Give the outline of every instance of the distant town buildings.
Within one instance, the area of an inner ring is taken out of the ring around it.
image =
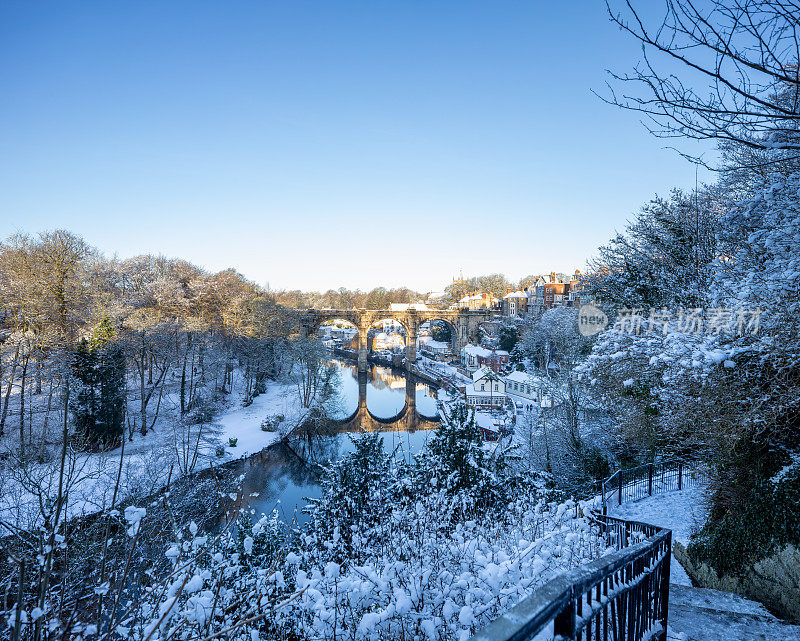
[[[529,298],[528,287],[523,289],[514,291],[512,288],[508,288],[507,294],[503,297],[502,304],[503,314],[509,316],[525,316],[528,309],[528,302]]]
[[[402,349],[405,345],[404,337],[397,333],[390,333],[383,331],[375,333],[372,339],[372,346],[375,351]]]
[[[511,316],[541,315],[546,310],[561,306],[580,307],[593,301],[592,297],[587,294],[579,269],[571,275],[553,272],[548,275],[539,276],[532,285],[518,290],[509,289],[502,302],[502,310],[504,315]]]
[[[456,305],[457,309],[464,309],[472,311],[477,310],[494,309],[500,310],[501,305],[501,301],[495,297],[491,293],[481,292],[473,292],[467,294],[460,298]]]

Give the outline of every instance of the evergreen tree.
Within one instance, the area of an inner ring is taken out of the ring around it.
[[[73,423],[77,435],[88,439],[92,435],[96,433],[95,425],[97,409],[97,355],[91,350],[87,340],[83,339],[79,344],[72,363],[74,389],[71,399],[70,407],[73,417]]]
[[[464,404],[455,406],[449,418],[441,422],[427,444],[425,451],[415,458],[413,473],[415,488],[437,488],[453,496],[458,506],[456,517],[469,517],[479,513],[504,509],[523,484],[523,480],[513,472],[509,464],[512,457],[508,451],[499,448],[490,455],[483,447],[483,441],[480,428],[475,421],[474,412]]]
[[[512,323],[503,323],[499,329],[499,348],[510,353],[512,352],[518,341],[518,334],[517,329]]]
[[[113,342],[114,332],[108,317],[104,317],[92,333],[89,340],[84,339],[79,343],[72,365],[76,388],[71,406],[76,435],[84,439],[88,448],[106,448],[116,446],[122,436],[125,412],[125,363],[124,352]]]

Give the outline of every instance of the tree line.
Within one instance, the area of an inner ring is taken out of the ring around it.
[[[296,315],[277,302],[274,297],[232,269],[211,274],[185,261],[149,255],[120,260],[106,257],[70,231],[54,230],[36,235],[16,234],[0,244],[0,294],[3,329],[0,374],[3,392],[0,413],[0,436],[10,433],[12,421],[21,458],[39,455],[57,436],[50,430],[57,411],[65,406],[74,420],[67,428],[72,440],[81,440],[84,448],[95,449],[118,445],[125,431],[147,434],[157,420],[166,385],[178,388],[181,415],[196,411],[214,395],[230,393],[233,368],[242,366],[246,398],[263,388],[266,377],[278,375],[285,366],[286,342],[297,329]],[[136,406],[126,413],[126,398]]]

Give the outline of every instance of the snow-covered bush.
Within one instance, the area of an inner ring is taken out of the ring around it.
[[[297,557],[289,558],[298,565],[294,586],[301,595],[278,614],[303,638],[414,639],[464,639],[551,578],[602,553],[602,546],[586,519],[576,516],[576,504],[572,502],[547,502],[547,490],[528,489],[503,508],[503,518],[478,518],[454,524],[443,522],[438,516],[452,509],[452,498],[444,491],[432,492],[418,500],[393,507],[384,520],[370,528],[355,528],[352,536],[355,562],[322,561],[327,546],[337,547],[337,534],[327,540],[308,535]]]
[[[540,478],[523,479],[514,474],[502,455],[493,459],[480,446],[480,437],[466,408],[441,425],[426,450],[409,465],[383,451],[379,435],[367,435],[355,440],[355,451],[326,471],[325,495],[311,506],[311,528],[299,537],[296,548],[287,556],[286,586],[300,596],[275,615],[285,626],[301,638],[444,639],[465,638],[552,577],[602,553],[604,547],[574,501],[564,501]]]
[[[166,503],[154,502],[151,508],[128,506],[122,514],[110,515],[108,569],[90,574],[95,588],[83,606],[67,605],[66,617],[49,608],[60,586],[55,580],[48,589],[45,607],[7,610],[3,616],[12,630],[19,620],[20,640],[37,638],[35,619],[49,631],[40,638],[150,641],[171,638],[198,640],[219,636],[234,640],[273,639],[463,639],[556,575],[602,554],[606,548],[583,512],[585,506],[564,499],[540,477],[520,478],[507,463],[507,451],[493,457],[483,449],[471,416],[465,408],[441,425],[427,450],[410,463],[384,450],[378,434],[354,438],[354,451],[324,471],[324,495],[309,506],[311,516],[307,529],[292,531],[274,514],[257,518],[241,510],[235,522],[204,533],[193,521],[179,526]],[[154,534],[165,531],[173,537],[166,545]]]

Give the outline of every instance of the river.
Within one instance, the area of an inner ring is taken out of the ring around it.
[[[289,447],[279,443],[242,462],[244,496],[248,497],[247,504],[257,515],[277,509],[283,521],[302,525],[308,518],[301,510],[309,498],[318,498],[321,493],[315,464],[337,460],[352,450],[351,436],[366,431],[381,431],[385,450],[409,457],[423,448],[436,424],[437,411],[434,387],[415,379],[412,383],[404,371],[370,364],[367,373],[359,378],[355,364],[332,360],[339,372],[339,400],[336,414],[337,424],[332,435],[315,437],[311,443],[299,439],[291,442]],[[249,498],[252,493],[259,493],[256,498]],[[406,386],[414,384],[413,392]]]

